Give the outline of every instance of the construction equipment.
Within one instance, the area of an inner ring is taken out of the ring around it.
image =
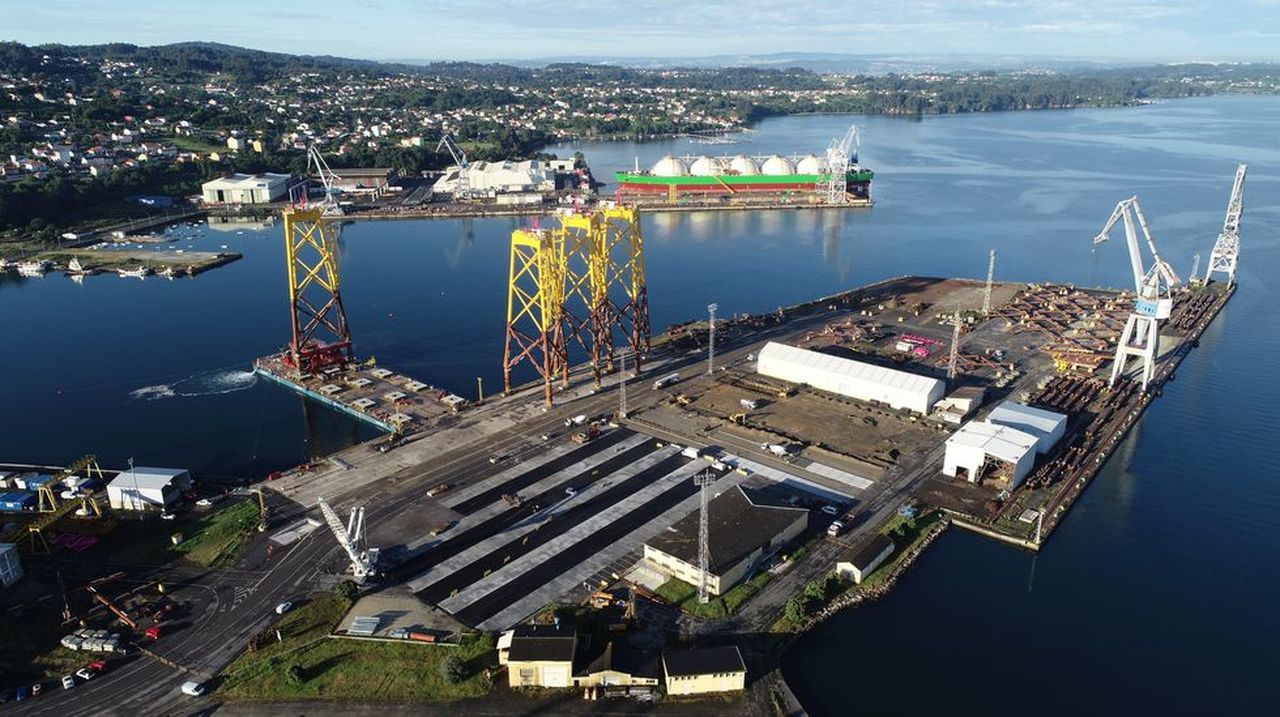
[[[729,418],[729,422],[740,425],[745,425],[747,416],[746,412],[733,413]]]
[[[826,151],[826,174],[819,176],[818,185],[815,189],[819,196],[825,196],[827,204],[839,205],[848,202],[847,176],[851,165],[856,163],[860,144],[860,135],[857,125],[851,125],[842,139],[833,139]]]
[[[340,292],[340,275],[338,270],[336,224],[329,221],[323,208],[303,208],[291,207],[283,211],[291,311],[292,337],[284,358],[286,362],[302,373],[313,373],[333,365],[341,365],[354,362],[350,333]]]
[[[324,197],[319,205],[325,216],[342,216],[344,212],[337,199],[339,191],[335,186],[335,180],[340,179],[330,168],[315,145],[308,146],[307,155],[307,174],[317,176],[320,180],[324,188]]]
[[[1093,240],[1094,247],[1108,240],[1110,230],[1123,219],[1136,294],[1136,304],[1129,316],[1117,346],[1109,384],[1113,385],[1124,372],[1129,358],[1136,357],[1142,362],[1142,385],[1144,389],[1154,374],[1155,357],[1159,340],[1159,322],[1169,317],[1172,311],[1172,289],[1182,281],[1170,264],[1161,258],[1136,196],[1120,201],[1103,229]],[[1139,226],[1152,257],[1150,269],[1145,267],[1137,230]]]
[[[1228,204],[1222,232],[1218,236],[1211,253],[1205,279],[1206,284],[1215,272],[1227,273],[1227,281],[1229,285],[1234,283],[1237,267],[1239,251],[1239,227],[1243,209],[1243,187],[1247,168],[1247,164],[1239,164]]]
[[[317,501],[325,519],[339,544],[346,552],[350,560],[353,576],[357,582],[363,583],[366,579],[376,575],[377,550],[367,548],[366,541],[363,506],[353,506],[347,525],[344,526],[333,509],[323,498]]]
[[[455,201],[464,201],[472,198],[473,194],[470,186],[468,173],[469,165],[465,152],[457,143],[451,134],[445,133],[441,138],[436,148],[437,153],[444,149],[450,154],[457,168],[457,172],[452,188],[452,196]]]

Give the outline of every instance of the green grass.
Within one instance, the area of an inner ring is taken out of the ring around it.
[[[258,519],[258,505],[252,500],[243,500],[195,518],[186,518],[171,522],[157,521],[142,524],[122,526],[121,539],[111,545],[111,557],[114,561],[161,565],[181,556],[204,567],[217,567],[233,563],[256,530]],[[175,533],[181,533],[185,539],[177,547],[172,544],[171,535]],[[136,540],[128,538],[130,534],[137,534]]]
[[[225,143],[216,143],[201,137],[189,136],[175,136],[169,138],[173,145],[182,150],[195,152],[206,153],[217,151],[222,152],[228,151]]]
[[[698,603],[696,587],[676,578],[671,578],[656,591],[660,596],[694,616],[710,619],[721,618],[736,613],[746,601],[773,578],[769,572],[761,572],[748,581],[738,584],[721,596],[712,597],[707,604]]]
[[[388,643],[323,637],[335,626],[349,605],[336,595],[327,595],[287,616],[280,624],[285,641],[253,653],[246,653],[227,668],[217,694],[228,698],[251,701],[320,700],[397,703],[408,703],[476,697],[487,694],[491,685],[485,670],[496,662],[494,636],[485,634],[467,639],[459,646]],[[444,679],[441,664],[451,654],[463,661],[465,678],[453,685]],[[285,674],[292,664],[302,670],[303,681],[291,685]]]
[[[207,567],[226,565],[234,561],[243,547],[257,530],[259,519],[259,507],[253,500],[245,500],[205,515],[196,522],[193,534],[190,527],[182,531],[187,538],[174,549],[191,561]]]

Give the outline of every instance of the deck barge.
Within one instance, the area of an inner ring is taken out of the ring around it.
[[[285,362],[283,353],[257,359],[253,365],[254,373],[300,394],[307,398],[354,417],[388,433],[405,434],[419,430],[457,412],[467,405],[466,399],[429,384],[397,373],[387,368],[369,364],[352,364],[331,367],[317,374],[301,374]]]

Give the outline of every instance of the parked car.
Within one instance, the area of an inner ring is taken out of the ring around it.
[[[286,601],[279,604],[275,607],[275,611],[277,615],[282,615],[288,612],[294,607],[291,601]]]
[[[570,486],[565,488],[565,493],[571,497],[576,496],[577,491],[574,487]]]
[[[827,531],[828,536],[833,537],[838,537],[844,528],[843,523],[838,520],[831,523]]]
[[[30,691],[31,697],[38,697],[41,693],[43,685],[39,682],[31,684]]]
[[[196,502],[196,505],[202,507],[208,507],[212,505],[213,501],[207,498],[202,498]]]
[[[61,677],[61,682],[63,689],[71,689],[75,687],[76,683],[74,677],[71,675],[65,675]]]
[[[91,680],[96,676],[97,672],[87,667],[76,670],[75,676],[76,676],[85,681]]]
[[[160,515],[160,519],[167,520],[175,520],[177,516],[174,514],[169,512],[165,512]]]
[[[829,505],[824,505],[820,508],[822,513],[833,516],[838,515],[838,510],[835,506]]]
[[[103,660],[95,660],[88,665],[88,668],[96,673],[100,674],[106,672],[108,668],[107,663]]]
[[[181,691],[188,696],[199,697],[205,693],[205,688],[202,683],[194,681],[187,681],[181,685]]]

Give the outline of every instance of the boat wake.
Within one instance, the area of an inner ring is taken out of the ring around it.
[[[161,384],[142,387],[130,392],[131,399],[151,401],[177,397],[194,397],[226,394],[241,391],[252,387],[258,380],[253,372],[243,371],[217,371],[211,372],[199,373],[170,384]]]

